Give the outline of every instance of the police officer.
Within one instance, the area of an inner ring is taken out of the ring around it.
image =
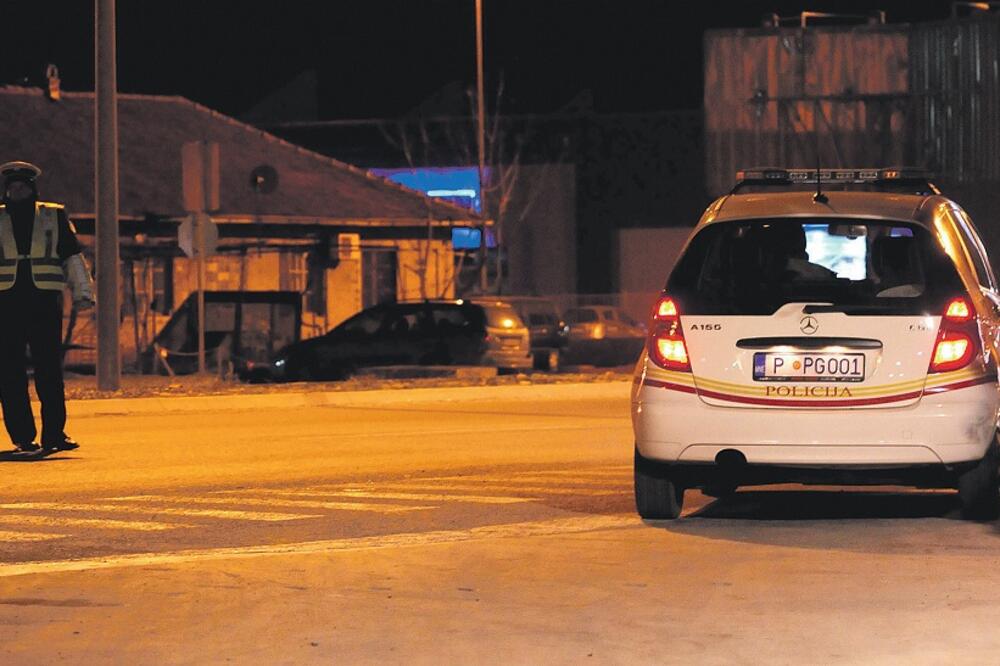
[[[37,432],[28,394],[26,349],[30,349],[36,392],[41,403],[41,448],[51,451],[76,449],[79,445],[64,433],[66,414],[61,351],[62,339],[63,290],[69,280],[75,308],[86,308],[93,305],[93,285],[74,230],[62,205],[39,201],[35,182],[42,170],[27,162],[9,162],[0,166],[0,175],[3,179],[3,202],[0,206],[0,403],[6,428],[15,447],[22,451],[38,451],[40,447],[35,441]]]

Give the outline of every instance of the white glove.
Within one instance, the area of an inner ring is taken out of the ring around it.
[[[93,282],[88,266],[82,254],[78,253],[71,256],[64,261],[64,272],[70,285],[74,306],[80,310],[86,310],[95,304]]]

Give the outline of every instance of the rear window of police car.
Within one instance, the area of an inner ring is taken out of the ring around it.
[[[795,302],[843,305],[848,314],[909,315],[940,312],[945,302],[964,291],[956,269],[931,231],[915,224],[858,219],[797,218],[791,219],[761,219],[715,223],[705,227],[693,239],[668,280],[667,289],[685,314],[728,314],[769,315],[785,304]]]

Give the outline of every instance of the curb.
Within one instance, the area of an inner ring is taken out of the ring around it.
[[[150,414],[173,414],[191,412],[294,408],[325,406],[334,407],[371,407],[446,402],[486,402],[509,399],[554,400],[621,400],[624,408],[628,400],[631,381],[615,382],[498,386],[416,388],[357,391],[335,391],[289,392],[195,396],[72,400],[67,401],[67,416],[73,418],[121,415]]]

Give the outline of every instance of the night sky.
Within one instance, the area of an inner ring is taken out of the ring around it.
[[[319,116],[327,120],[403,115],[452,81],[464,87],[474,82],[474,0],[329,0],[325,2],[262,2],[118,0],[119,90],[125,92],[180,95],[235,116],[303,71],[315,68],[319,83]],[[885,9],[891,22],[947,18],[952,2],[745,2],[642,0],[484,0],[487,90],[494,90],[502,76],[505,88],[501,110],[511,113],[552,113],[587,91],[597,112],[640,112],[701,106],[701,39],[706,28],[755,27],[767,12],[791,17],[804,10],[846,12]],[[41,84],[46,63],[56,63],[66,90],[93,90],[93,2],[59,0],[0,1],[2,34],[1,84]]]

